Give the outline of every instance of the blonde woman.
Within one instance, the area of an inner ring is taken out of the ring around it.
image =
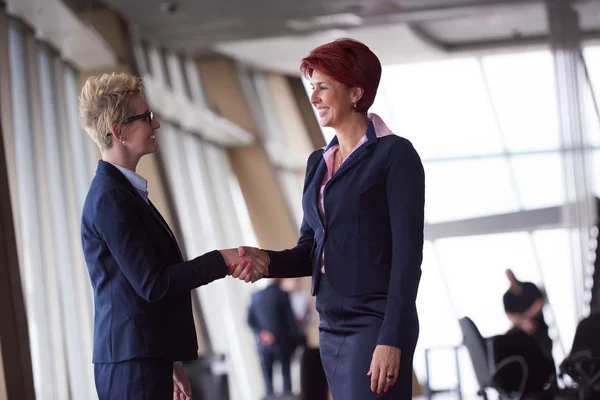
[[[135,172],[141,156],[158,152],[156,135],[160,125],[143,97],[143,84],[139,78],[125,74],[104,75],[88,79],[81,93],[79,108],[82,125],[101,150],[102,156],[84,204],[81,229],[82,245],[94,292],[95,313],[93,359],[97,392],[100,400],[117,399],[191,399],[190,385],[178,361],[197,359],[197,341],[192,312],[190,290],[230,274],[250,282],[268,272],[265,263],[255,262],[254,266],[238,256],[236,250],[213,251],[191,260],[184,261],[173,233],[149,198],[146,180]]]

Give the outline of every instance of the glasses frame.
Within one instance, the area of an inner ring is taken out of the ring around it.
[[[153,113],[152,111],[148,111],[148,112],[130,117],[124,120],[122,124],[126,124],[142,119],[147,119],[148,124],[151,125],[154,118]]]
[[[154,118],[153,112],[150,110],[148,112],[130,117],[126,119],[121,123],[124,124],[128,124],[137,120],[146,119],[148,124],[151,126]],[[108,134],[107,132],[107,136],[111,136],[113,134],[109,132]]]

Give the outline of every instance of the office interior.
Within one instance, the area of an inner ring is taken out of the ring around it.
[[[160,152],[143,158],[137,172],[147,179],[150,196],[173,230],[187,258],[212,250],[247,245],[280,250],[295,246],[302,217],[302,194],[306,160],[312,150],[325,146],[335,135],[329,128],[321,128],[309,99],[310,83],[299,74],[300,61],[312,48],[344,36],[365,42],[381,60],[384,71],[372,112],[381,116],[395,133],[410,140],[422,158],[426,175],[425,239],[421,281],[417,301],[421,330],[415,354],[413,388],[415,398],[466,399],[507,397],[490,381],[483,385],[460,322],[468,316],[483,339],[501,335],[511,328],[501,300],[509,285],[504,272],[510,267],[520,280],[535,283],[545,294],[544,316],[549,327],[559,388],[579,388],[577,381],[561,374],[561,363],[571,355],[577,327],[600,308],[600,267],[596,269],[599,231],[600,163],[600,0],[307,0],[300,2],[264,0],[0,0],[0,217],[0,399],[97,399],[91,360],[93,332],[93,295],[80,244],[80,213],[100,152],[79,125],[77,106],[79,93],[88,76],[123,71],[143,77],[149,105],[162,124],[157,136]],[[264,387],[253,335],[245,322],[250,296],[261,284],[250,285],[227,278],[192,291],[200,360],[186,367],[223,399],[254,400],[264,398]],[[307,400],[302,364],[300,355],[294,365],[294,393]],[[318,351],[318,318],[315,314],[306,347]],[[308,277],[302,283],[309,292]]]

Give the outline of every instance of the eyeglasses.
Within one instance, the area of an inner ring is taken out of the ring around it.
[[[146,113],[134,116],[128,118],[123,121],[123,124],[127,124],[137,120],[144,119],[146,119],[148,124],[151,125],[154,117],[153,116],[153,112],[151,111],[146,112]]]
[[[121,123],[123,124],[127,124],[133,122],[137,120],[146,119],[147,123],[152,126],[152,122],[154,118],[153,113],[152,111],[148,111],[148,112],[130,117],[126,119]],[[107,132],[107,136],[111,136],[113,134],[109,132],[108,134]]]

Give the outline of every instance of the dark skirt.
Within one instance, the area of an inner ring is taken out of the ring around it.
[[[375,294],[359,296],[345,296],[335,291],[328,282],[325,273],[320,278],[316,304],[320,317],[320,353],[328,384],[334,400],[366,400],[385,399],[404,400],[412,398],[412,361],[418,333],[418,320],[415,315],[414,326],[407,327],[414,339],[406,348],[401,349],[401,362],[398,380],[388,392],[379,394],[371,392],[371,377],[367,375],[383,321],[387,299],[386,294]]]

